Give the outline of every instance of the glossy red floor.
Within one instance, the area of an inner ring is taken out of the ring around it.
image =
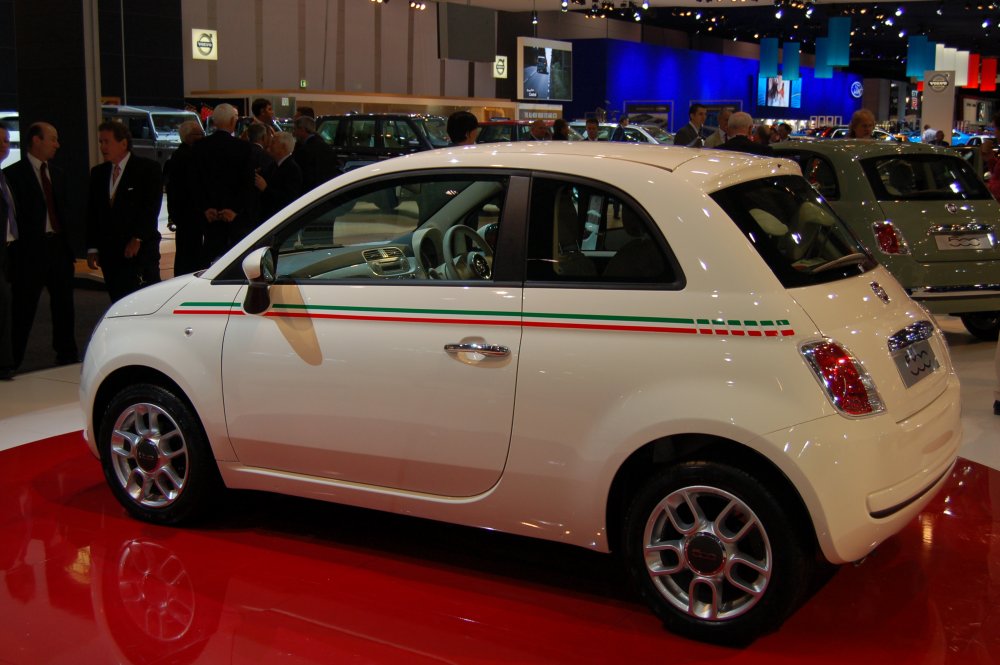
[[[739,651],[685,641],[670,634],[630,595],[613,559],[571,547],[284,497],[233,492],[217,519],[199,530],[158,528],[127,519],[104,485],[99,467],[76,433],[0,452],[0,663],[132,663],[148,665],[174,663],[590,663],[663,662],[762,663],[959,663],[966,665],[1000,662],[1000,472],[962,460],[948,486],[916,521],[859,567],[843,567],[778,631]]]

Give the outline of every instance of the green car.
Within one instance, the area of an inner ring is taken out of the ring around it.
[[[1000,221],[1000,207],[972,167],[953,150],[923,145],[855,140],[773,143],[776,155],[798,161],[804,175],[913,297],[933,313],[959,316],[970,334],[985,340],[997,340],[1000,329],[1000,251],[996,232]]]

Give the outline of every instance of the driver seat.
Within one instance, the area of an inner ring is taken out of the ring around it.
[[[584,227],[572,197],[571,186],[567,185],[560,188],[556,195],[554,215],[553,242],[553,269],[556,275],[567,277],[590,277],[598,275],[592,260],[584,255],[581,249],[582,234]]]

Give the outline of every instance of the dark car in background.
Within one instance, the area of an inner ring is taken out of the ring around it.
[[[361,166],[393,157],[449,146],[449,142],[446,130],[447,119],[438,116],[410,114],[351,113],[340,115],[324,115],[316,118],[317,133],[332,147],[337,155],[339,166],[345,172]]]
[[[482,122],[479,124],[480,130],[476,143],[503,143],[535,140],[530,131],[533,120],[522,120],[503,119]],[[571,125],[568,140],[573,141],[583,140],[582,136]],[[545,121],[546,126],[550,132],[554,121]]]
[[[200,122],[199,116],[193,112],[175,108],[152,106],[137,106],[103,105],[102,110],[102,119],[118,121],[128,127],[133,139],[133,152],[139,156],[153,159],[163,166],[180,144],[179,128],[182,123],[192,120]]]

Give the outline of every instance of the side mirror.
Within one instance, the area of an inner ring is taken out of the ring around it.
[[[245,257],[242,263],[242,269],[249,282],[247,291],[243,306],[244,311],[249,314],[262,314],[270,307],[269,286],[275,281],[274,270],[274,259],[272,250],[268,246],[255,250]]]

